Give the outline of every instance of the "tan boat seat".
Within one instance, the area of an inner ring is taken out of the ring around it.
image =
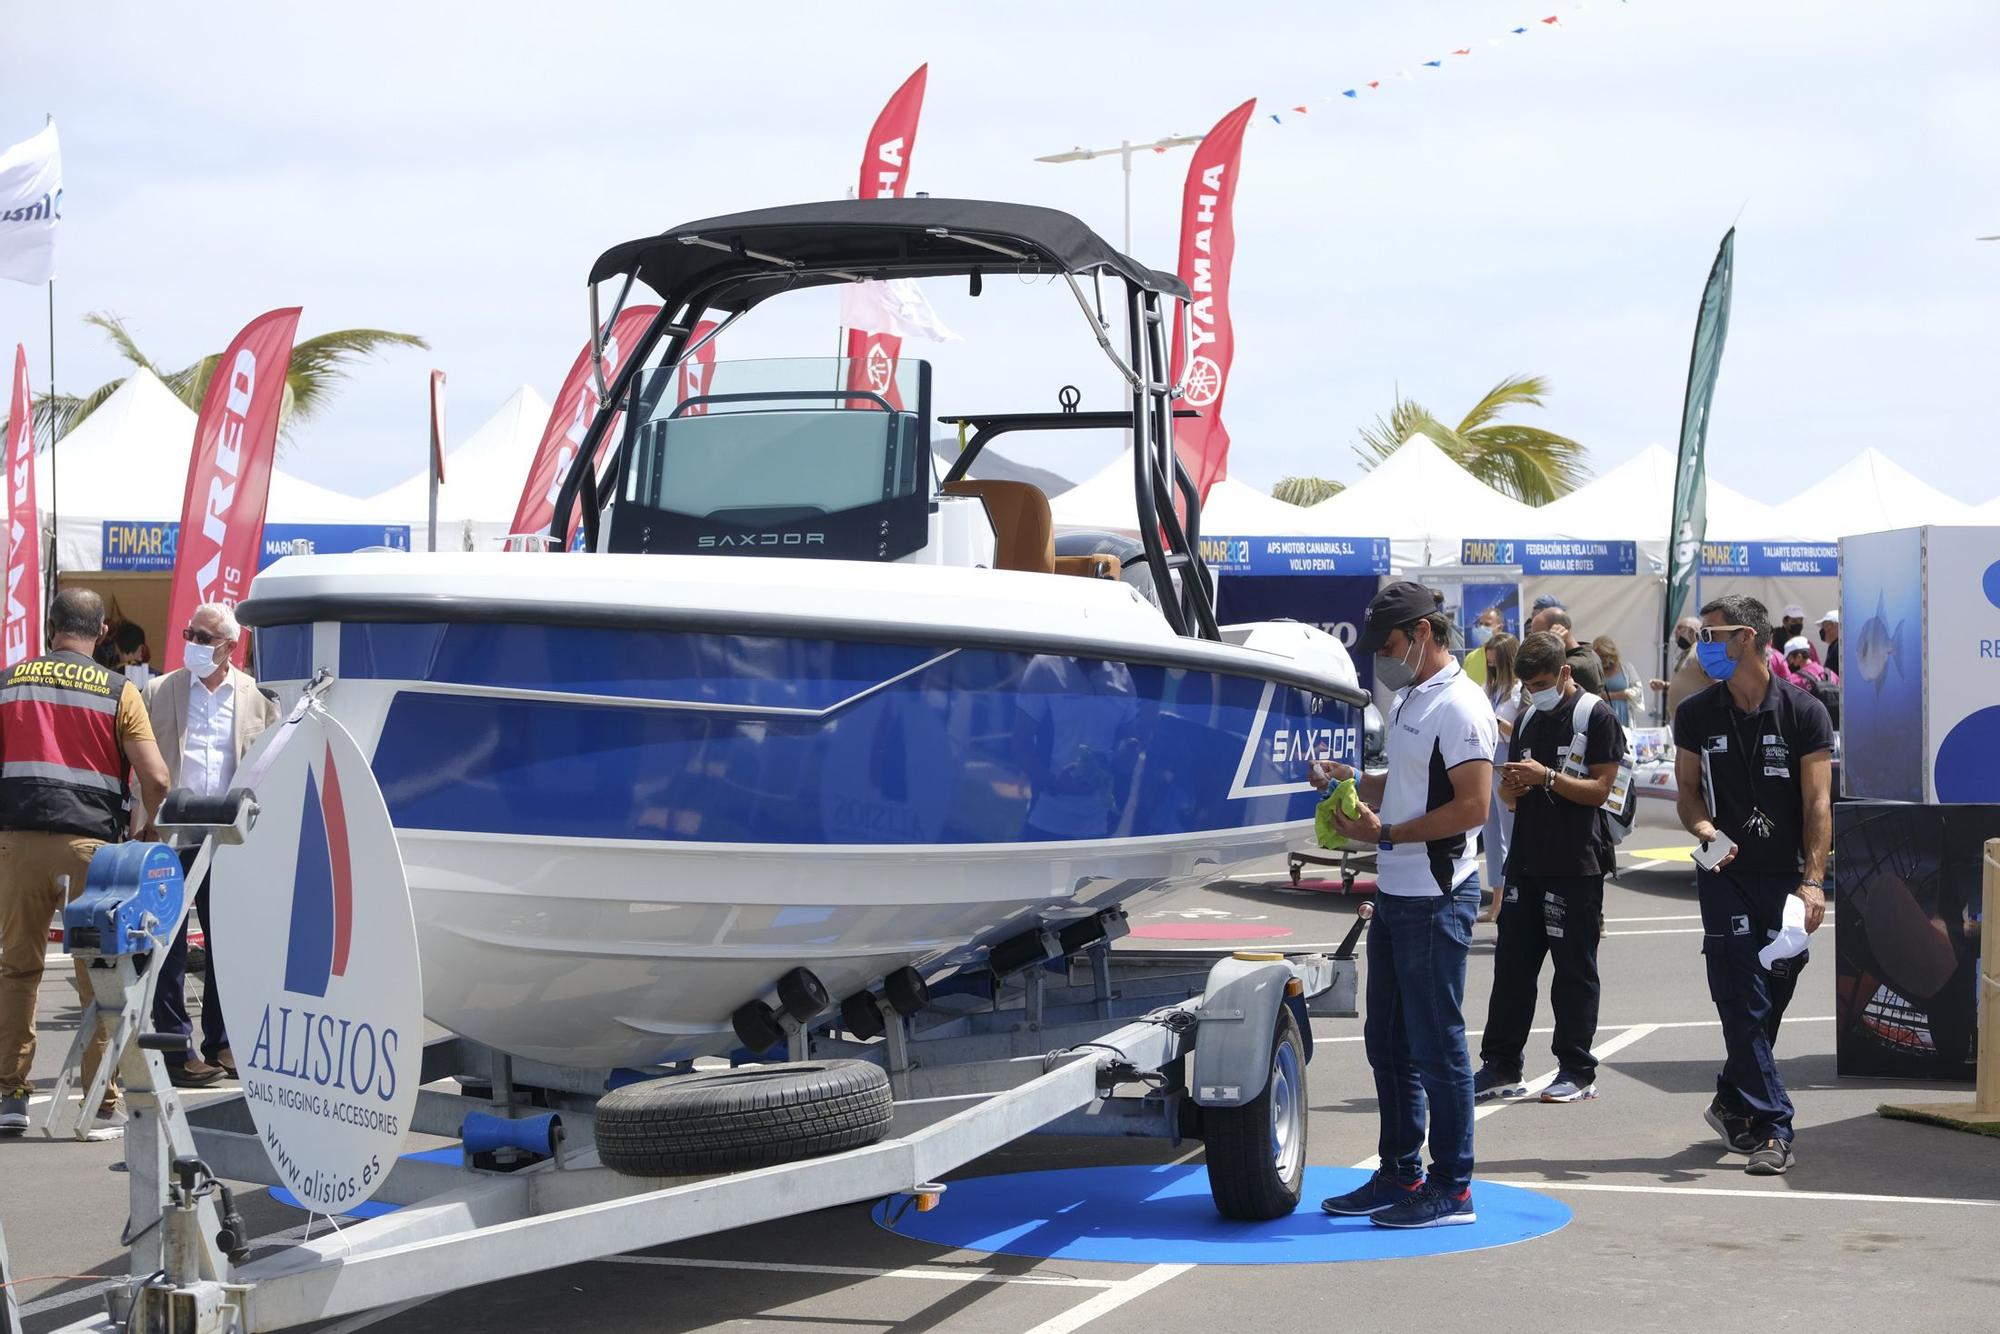
[[[1053,527],[1048,500],[1040,489],[1028,483],[1007,481],[964,479],[944,485],[944,494],[977,496],[985,505],[996,534],[995,568],[1042,573],[1056,573]]]
[[[1059,555],[1054,558],[1055,572],[1059,574],[1116,581],[1122,577],[1122,561],[1118,556],[1110,554],[1091,554],[1089,555],[1066,556]]]

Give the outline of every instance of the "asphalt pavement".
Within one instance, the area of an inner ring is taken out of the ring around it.
[[[862,1205],[829,1210],[649,1252],[537,1274],[325,1327],[396,1332],[508,1329],[1073,1331],[1321,1327],[1449,1329],[1535,1324],[1729,1330],[1816,1328],[1977,1330],[1996,1327],[1994,1257],[2000,1238],[2000,1141],[1877,1117],[1879,1103],[1969,1097],[1966,1086],[1905,1087],[1836,1077],[1831,921],[1819,936],[1779,1042],[1780,1069],[1798,1105],[1798,1165],[1784,1178],[1748,1178],[1702,1122],[1723,1046],[1705,988],[1688,844],[1662,804],[1646,808],[1606,896],[1598,1099],[1563,1105],[1525,1101],[1480,1108],[1477,1177],[1547,1192],[1573,1209],[1573,1221],[1552,1235],[1506,1247],[1426,1258],[1295,1265],[1116,1264],[1037,1260],[941,1248],[881,1230]],[[118,1146],[30,1138],[0,1142],[0,1216],[15,1275],[80,1275],[21,1284],[28,1331],[54,1329],[91,1311],[105,1275],[121,1272],[125,1190]],[[1346,934],[1358,900],[1291,886],[1275,864],[1267,873],[1133,902],[1131,950],[1326,949]],[[1309,1162],[1347,1167],[1369,1161],[1376,1146],[1375,1102],[1357,1020],[1315,1020],[1317,1051],[1309,1072]],[[1198,1145],[1029,1137],[970,1166],[962,1176],[1115,1163],[1200,1162]],[[51,1074],[77,1018],[65,971],[52,968],[44,986],[38,1077]],[[1475,1031],[1485,1018],[1495,927],[1476,928],[1465,1010]],[[241,1200],[253,1236],[298,1236],[305,1217],[251,1190]],[[1529,1077],[1553,1074],[1545,998],[1529,1054]]]

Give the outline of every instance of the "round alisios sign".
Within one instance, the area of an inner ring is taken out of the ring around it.
[[[387,809],[365,758],[348,732],[314,703],[276,729],[241,782],[254,790],[261,814],[242,845],[219,847],[213,870],[216,934],[213,947],[222,973],[225,1017],[253,1121],[280,1182],[314,1211],[339,1214],[366,1200],[381,1186],[400,1151],[417,1098],[423,1036],[421,975],[406,878]]]

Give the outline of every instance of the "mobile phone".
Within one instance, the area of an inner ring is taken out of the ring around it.
[[[1736,844],[1724,833],[1718,831],[1714,840],[1704,845],[1698,845],[1691,855],[1696,865],[1706,870],[1715,871],[1723,859],[1736,848]]]

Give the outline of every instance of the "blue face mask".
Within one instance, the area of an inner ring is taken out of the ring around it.
[[[1493,627],[1485,624],[1475,624],[1471,633],[1471,643],[1475,646],[1484,646],[1490,641],[1494,633]]]
[[[1727,681],[1737,668],[1737,660],[1729,656],[1727,643],[1699,642],[1697,646],[1698,657],[1704,672],[1714,681]]]

